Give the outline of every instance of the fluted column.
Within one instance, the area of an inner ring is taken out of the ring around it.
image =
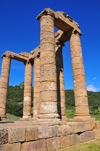
[[[39,114],[40,100],[40,57],[35,57],[34,60],[34,94],[33,109],[33,118],[36,119],[37,119]]]
[[[38,117],[41,119],[55,119],[59,117],[58,113],[57,112],[57,88],[56,69],[55,52],[55,45],[54,28],[54,16],[53,12],[49,9],[47,9],[45,10],[36,18],[40,20],[41,28],[41,34],[40,38],[41,42],[40,59],[40,102],[41,100],[40,107],[40,113]]]
[[[55,45],[56,60],[57,75],[57,98],[58,108],[58,112],[60,116],[61,119],[67,119],[66,114],[65,99],[65,93],[64,80],[64,76],[63,61],[62,50],[63,44],[60,42]]]
[[[7,119],[6,118],[6,111],[7,97],[8,89],[9,75],[10,68],[11,58],[9,56],[5,55],[4,54],[2,64],[2,68],[0,82],[0,114],[1,120]]]
[[[73,119],[78,119],[85,120],[90,118],[89,112],[88,101],[86,85],[85,76],[83,61],[81,45],[80,38],[80,36],[77,31],[72,30],[70,38],[70,47],[71,53],[72,65],[73,73],[74,89],[75,105],[75,111],[76,109],[75,118]]]
[[[25,75],[24,90],[24,95],[23,110],[23,118],[31,118],[31,101],[32,87],[32,66],[33,64],[29,61],[28,60],[25,64]]]

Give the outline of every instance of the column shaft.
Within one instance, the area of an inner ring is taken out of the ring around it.
[[[9,75],[10,68],[11,58],[7,56],[3,56],[2,67],[1,75],[0,82],[0,116],[2,120],[5,118],[6,118],[6,111],[7,97],[8,89]]]
[[[86,88],[85,75],[83,61],[82,52],[81,47],[80,36],[77,32],[73,30],[70,37],[70,45],[71,53],[72,65],[73,73],[74,89],[75,105],[76,115],[75,113],[75,118],[79,118],[81,119],[83,118],[84,120],[88,118],[90,118],[88,104],[87,92]]]
[[[39,114],[40,100],[40,59],[41,58],[37,57],[35,58],[34,59],[34,98],[33,105],[34,103],[33,108],[33,118],[36,118],[37,119]]]
[[[49,119],[58,118],[59,116],[57,112],[57,89],[56,70],[55,53],[55,45],[54,28],[54,16],[53,16],[49,14],[44,15],[40,18],[41,28],[41,44],[40,61],[40,102],[41,100],[40,109],[40,113],[39,118],[44,119],[42,118]]]
[[[57,75],[57,98],[58,108],[58,112],[60,116],[61,119],[67,119],[66,114],[65,99],[65,94],[64,79],[64,73],[63,64],[62,49],[62,44],[59,44],[55,46],[56,60]]]
[[[30,62],[26,62],[25,67],[25,75],[24,90],[24,95],[23,110],[23,118],[30,118],[31,116],[31,101],[32,87],[32,63]]]

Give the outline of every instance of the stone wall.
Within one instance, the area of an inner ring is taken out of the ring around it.
[[[34,125],[33,121],[20,121],[13,123],[6,123],[6,127],[4,124],[1,124],[0,133],[0,151],[34,151],[32,150],[36,151],[40,150],[45,151],[52,151],[65,148],[69,146],[76,145],[80,143],[86,142],[92,140],[96,138],[100,138],[100,122],[92,122],[94,121],[88,122],[65,122],[49,123],[48,124],[42,123],[42,125]]]

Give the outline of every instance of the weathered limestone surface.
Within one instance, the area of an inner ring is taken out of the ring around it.
[[[56,150],[60,148],[60,137],[55,137],[47,139],[47,150],[50,151]]]
[[[0,147],[4,144],[8,143],[8,130],[6,129],[0,128]]]
[[[41,29],[41,43],[40,60],[40,102],[41,100],[40,107],[40,113],[39,118],[58,118],[59,116],[57,112],[57,86],[56,81],[57,83],[56,76],[56,70],[55,53],[55,45],[54,28],[54,14],[50,12],[49,11],[46,15],[45,12],[43,12],[37,17],[40,19]]]
[[[73,73],[74,89],[75,105],[76,114],[75,115],[75,119],[79,119],[80,118],[82,120],[90,119],[88,104],[87,92],[86,87],[85,77],[83,61],[82,54],[80,38],[80,36],[78,32],[74,30],[72,30],[70,37],[70,45],[71,53],[72,65]]]
[[[21,151],[21,144],[19,143],[15,143],[13,144],[6,144],[2,146],[4,147],[1,147],[0,151]]]
[[[78,23],[75,22],[72,18],[73,17],[71,17],[67,14],[64,12],[56,11],[55,13],[54,11],[55,17],[55,23],[54,21],[55,27],[56,27],[61,30],[65,32],[67,32],[72,29],[73,29],[77,30],[81,35],[81,31],[80,31]]]
[[[40,57],[35,57],[34,60],[34,94],[33,109],[33,118],[36,119],[38,118],[40,106]]]
[[[8,131],[8,142],[11,143],[24,142],[25,140],[25,128],[9,128]]]
[[[13,52],[7,50],[1,57],[2,59],[4,55],[5,56],[8,56],[12,59],[23,62],[27,61],[27,60],[29,57],[30,56],[29,53],[25,52],[21,52],[20,54],[17,54]]]
[[[57,103],[58,108],[58,112],[60,116],[60,118],[64,120],[64,119],[68,119],[66,118],[66,114],[65,99],[65,95],[64,80],[64,74],[63,63],[62,52],[62,48],[63,44],[59,42],[57,42],[59,43],[55,45],[56,60],[57,75],[57,101],[58,105]]]
[[[95,137],[96,139],[100,138],[100,121],[97,121],[95,125],[93,130],[94,132]]]
[[[10,56],[6,56],[8,55],[4,56],[3,55],[2,68],[0,82],[0,116],[2,120],[6,118],[6,106],[7,100],[8,86],[9,78],[10,64],[11,60]]]
[[[28,61],[25,63],[25,76],[24,91],[24,95],[23,110],[23,118],[30,118],[31,116],[31,100],[32,86],[32,63]]]
[[[39,140],[32,142],[26,142],[22,144],[22,150],[20,151],[34,151],[32,150],[37,151],[43,150],[41,151],[47,151],[46,146],[46,140],[44,139],[40,140]]]
[[[38,138],[38,128],[36,127],[27,127],[26,130],[26,135],[25,139],[26,141],[37,140]]]

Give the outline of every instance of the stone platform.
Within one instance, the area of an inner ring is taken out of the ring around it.
[[[84,122],[73,122],[57,121],[53,121],[52,119],[52,122],[44,122],[28,121],[24,121],[4,122],[0,122],[0,151],[40,151],[38,150],[47,151],[51,151],[65,148],[68,146],[70,146],[85,142],[92,140],[96,138],[100,138],[100,123],[99,121],[95,122],[96,121]]]

